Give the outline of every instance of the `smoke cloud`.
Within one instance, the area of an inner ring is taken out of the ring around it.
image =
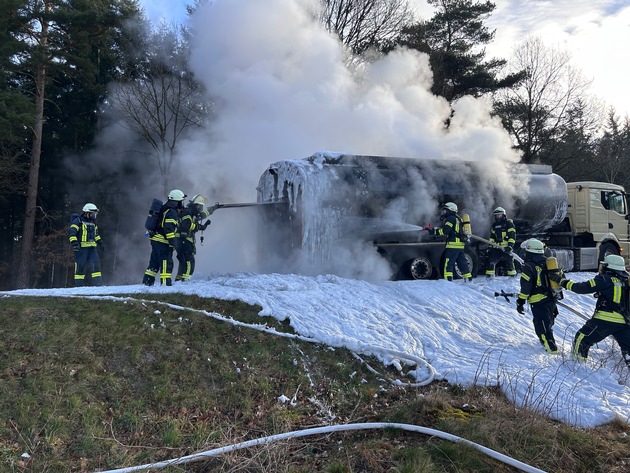
[[[445,100],[430,93],[432,76],[427,55],[414,51],[401,49],[356,68],[346,66],[348,53],[335,37],[324,30],[315,19],[314,11],[319,2],[308,0],[267,0],[261,3],[242,0],[217,0],[199,8],[192,17],[193,45],[191,66],[198,79],[203,82],[215,107],[216,120],[186,141],[180,149],[180,169],[189,181],[186,194],[204,193],[213,202],[256,202],[256,187],[261,175],[270,164],[280,160],[302,159],[324,150],[349,154],[395,156],[404,158],[477,161],[489,181],[507,198],[518,192],[518,183],[508,181],[506,167],[520,158],[511,148],[510,137],[490,115],[490,102],[468,97],[453,104],[454,113],[447,131],[443,123],[451,116],[451,107]],[[220,209],[214,215],[202,248],[197,251],[197,273],[256,271],[256,215],[243,209]],[[416,193],[420,198],[414,204],[414,220],[435,214],[437,200],[426,197],[435,189],[430,176],[419,176]],[[493,202],[489,193],[466,205],[469,213],[483,225],[488,224],[493,206],[501,205],[509,209],[511,202]],[[409,203],[395,202],[385,211],[388,219],[409,213]],[[376,274],[383,276],[382,263],[374,253],[374,267],[364,262],[359,275]],[[356,261],[356,248],[345,250]],[[340,265],[345,268],[353,266],[351,261]]]

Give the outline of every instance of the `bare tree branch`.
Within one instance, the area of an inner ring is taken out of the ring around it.
[[[163,26],[163,29],[152,34],[161,38],[159,42],[150,41],[150,44],[159,44],[162,49],[152,51],[147,64],[142,67],[134,81],[118,84],[112,88],[111,97],[112,106],[127,127],[147,142],[152,149],[162,177],[164,192],[167,190],[169,177],[175,156],[175,152],[179,139],[189,128],[200,127],[208,112],[208,107],[204,101],[201,85],[197,82],[187,66],[188,49],[186,43],[173,27]]]

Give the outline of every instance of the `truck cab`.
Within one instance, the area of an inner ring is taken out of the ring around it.
[[[573,254],[573,265],[567,260],[563,266],[568,270],[597,270],[599,262],[608,254],[615,254],[623,256],[629,265],[630,245],[627,196],[623,187],[615,184],[586,181],[567,183],[568,206],[566,217],[562,225],[549,231],[547,244],[550,248],[557,247],[557,251],[560,255],[571,250]]]

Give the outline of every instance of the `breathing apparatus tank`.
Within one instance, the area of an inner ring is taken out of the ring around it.
[[[548,273],[560,274],[560,270],[558,265],[558,261],[556,257],[551,256],[546,258],[546,267]],[[562,287],[555,281],[548,277],[550,287],[554,293],[554,294],[558,299],[562,299],[563,297],[562,291]]]
[[[469,214],[462,214],[462,218],[463,226],[462,230],[465,235],[469,236],[473,233],[472,232]]]

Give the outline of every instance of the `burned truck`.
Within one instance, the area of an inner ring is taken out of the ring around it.
[[[505,173],[497,174],[485,164],[465,161],[398,158],[327,153],[319,153],[305,159],[281,161],[271,164],[258,181],[258,202],[279,204],[261,206],[259,217],[258,252],[265,271],[288,272],[303,272],[309,268],[319,268],[314,272],[323,272],[339,263],[346,265],[357,264],[372,251],[389,265],[395,279],[428,279],[441,277],[443,241],[421,229],[429,223],[439,226],[439,206],[448,201],[455,202],[462,213],[470,214],[474,235],[488,237],[493,207],[504,206],[516,225],[519,242],[532,237],[544,240],[564,270],[595,270],[601,257],[612,252],[627,257],[629,248],[626,195],[622,187],[609,184],[588,182],[568,184],[547,165],[508,165]],[[487,244],[473,238],[465,251],[474,274],[483,269]]]

